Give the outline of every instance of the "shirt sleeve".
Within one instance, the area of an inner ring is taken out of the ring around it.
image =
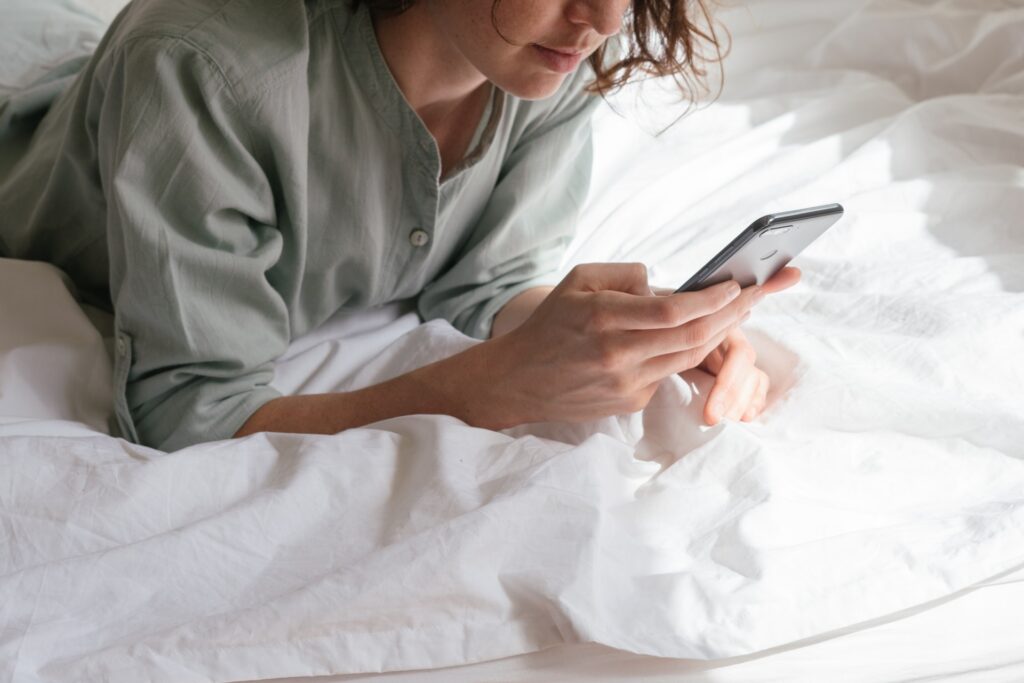
[[[575,78],[567,81],[546,113],[527,124],[505,161],[491,195],[477,224],[454,266],[425,288],[417,303],[423,319],[444,318],[466,335],[482,339],[489,337],[494,317],[506,303],[523,291],[533,287],[557,284],[561,259],[575,233],[576,223],[589,189],[593,156],[591,118],[600,98],[583,91],[585,70],[580,68]]]
[[[282,250],[282,238],[275,224],[273,192],[265,171],[255,159],[245,120],[221,71],[204,53],[178,38],[147,37],[130,40],[114,56],[98,123],[99,167],[107,203],[111,293],[115,316],[115,412],[123,437],[167,452],[200,442],[230,438],[257,408],[280,394],[271,387],[274,360],[286,350],[289,337],[288,309],[267,275]]]

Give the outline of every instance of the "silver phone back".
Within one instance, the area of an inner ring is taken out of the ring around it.
[[[730,280],[735,280],[742,286],[761,285],[798,255],[842,216],[843,210],[838,203],[801,210],[771,214],[758,219],[677,291],[691,291],[701,289]]]

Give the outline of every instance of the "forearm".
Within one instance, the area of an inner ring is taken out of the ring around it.
[[[506,304],[495,317],[492,324],[491,339],[496,338],[516,328],[526,320],[554,288],[549,286],[528,289],[518,295]]]
[[[521,420],[502,405],[501,396],[492,396],[493,378],[503,356],[497,338],[516,328],[529,317],[554,287],[539,287],[524,291],[503,307],[493,322],[491,339],[460,353],[380,384],[351,392],[280,397],[270,401],[257,410],[235,434],[236,438],[259,432],[330,434],[398,416],[420,414],[442,414],[454,416],[473,426],[500,429],[518,424]]]
[[[476,345],[465,351],[382,383],[351,392],[279,397],[265,404],[251,416],[235,435],[236,438],[259,432],[330,434],[398,416],[421,414],[441,414],[454,416],[473,426],[498,429],[518,423],[512,415],[500,414],[499,397],[489,395],[491,383],[487,381],[495,366],[493,341]]]

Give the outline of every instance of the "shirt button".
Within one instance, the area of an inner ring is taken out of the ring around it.
[[[126,342],[124,338],[118,335],[116,342],[116,347],[118,355],[123,356],[125,355],[127,350],[127,346]]]
[[[412,245],[416,247],[422,246],[428,243],[430,238],[429,234],[425,230],[419,229],[414,229],[409,236],[409,240]]]

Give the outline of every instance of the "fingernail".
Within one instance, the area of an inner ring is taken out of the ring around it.
[[[739,296],[742,290],[740,286],[734,282],[728,288],[727,296],[730,301],[734,299]]]

